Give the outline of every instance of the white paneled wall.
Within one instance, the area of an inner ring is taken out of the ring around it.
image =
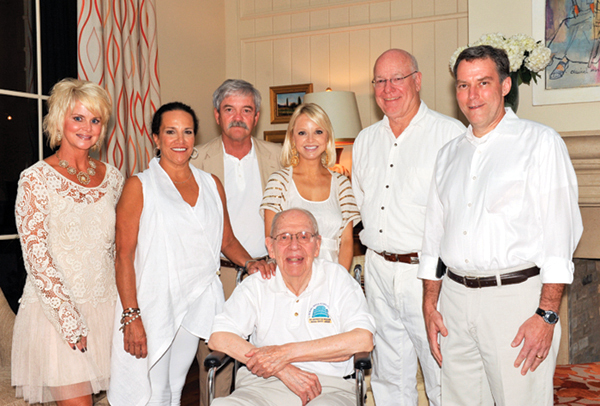
[[[443,113],[456,117],[459,112],[454,99],[453,82],[448,70],[448,60],[456,48],[467,43],[467,0],[373,0],[369,1],[347,0],[226,0],[227,38],[227,77],[240,77],[251,82],[261,91],[264,101],[257,136],[262,137],[262,131],[286,128],[284,124],[270,125],[269,99],[269,86],[312,83],[315,91],[324,91],[328,86],[336,90],[350,90],[356,93],[363,126],[367,126],[379,120],[382,114],[375,103],[371,83],[374,60],[384,51],[390,48],[402,48],[414,54],[418,61],[423,77],[421,96],[430,107]]]

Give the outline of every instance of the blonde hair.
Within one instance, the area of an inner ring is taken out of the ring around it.
[[[65,116],[69,110],[73,109],[76,103],[79,102],[93,114],[99,116],[101,121],[102,127],[100,137],[94,148],[98,148],[103,142],[106,135],[107,126],[111,115],[112,105],[109,95],[103,88],[94,83],[70,78],[66,78],[55,84],[51,91],[51,95],[47,102],[48,106],[48,112],[43,121],[43,130],[47,134],[49,147],[53,149],[60,145],[59,136],[62,130],[64,124]]]
[[[306,103],[298,106],[292,115],[289,122],[281,154],[280,162],[283,167],[291,166],[291,160],[293,156],[292,151],[293,147],[295,147],[293,139],[293,131],[296,121],[301,115],[305,115],[325,131],[328,136],[326,151],[322,155],[323,160],[326,153],[327,159],[324,166],[328,168],[336,164],[336,154],[333,130],[329,117],[323,109],[318,105],[314,103]]]

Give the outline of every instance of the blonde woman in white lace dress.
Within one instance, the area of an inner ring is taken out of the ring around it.
[[[55,401],[61,406],[92,406],[92,394],[108,388],[110,367],[110,350],[116,291],[114,268],[115,207],[122,189],[123,177],[117,169],[90,157],[89,151],[103,143],[112,105],[108,94],[96,84],[67,78],[55,85],[48,100],[49,112],[44,121],[44,128],[49,138],[50,148],[59,147],[55,154],[23,171],[19,183],[15,214],[27,275],[26,283],[15,322],[12,353],[12,382],[20,396],[31,403]]]
[[[345,176],[327,169],[334,165],[336,157],[333,130],[328,116],[321,107],[313,103],[299,105],[290,119],[281,155],[281,165],[285,168],[272,174],[266,185],[260,212],[265,219],[265,234],[270,236],[272,220],[276,213],[294,207],[308,210],[316,217],[322,239],[319,257],[333,262],[337,262],[347,269],[351,266],[353,255],[353,226],[360,222],[360,216],[349,179]]]

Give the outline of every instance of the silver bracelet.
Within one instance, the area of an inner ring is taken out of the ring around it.
[[[122,318],[121,320],[121,324],[122,324],[119,330],[120,331],[124,331],[125,326],[129,325],[131,323],[135,320],[139,318],[141,315],[138,311],[132,318],[125,322],[124,323]]]

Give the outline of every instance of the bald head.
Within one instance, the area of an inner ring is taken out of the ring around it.
[[[277,213],[274,217],[272,221],[271,230],[271,236],[276,236],[279,232],[281,225],[285,225],[286,221],[286,218],[290,217],[299,218],[306,222],[307,225],[310,225],[311,230],[304,230],[309,231],[314,234],[318,235],[318,225],[316,220],[314,216],[308,211],[304,209],[298,208],[292,208],[287,210]]]
[[[387,64],[391,62],[401,64],[409,67],[411,71],[418,71],[418,65],[417,61],[413,55],[408,52],[401,49],[389,49],[381,54],[377,59],[374,65],[374,75],[376,75],[377,69],[379,64]]]

